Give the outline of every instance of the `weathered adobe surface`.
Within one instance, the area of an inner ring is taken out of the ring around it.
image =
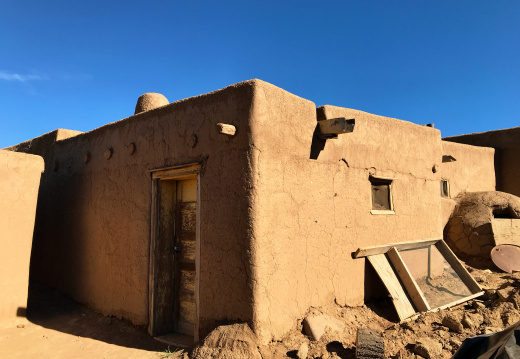
[[[480,191],[493,191],[496,189],[495,172],[495,162],[494,158],[495,150],[492,148],[475,146],[447,141],[442,140],[442,154],[451,156],[455,158],[455,162],[443,162],[440,167],[441,177],[449,182],[449,197],[442,197],[442,225],[444,227],[452,214],[456,204],[456,198],[460,193]]]
[[[515,128],[504,129],[458,136],[446,137],[445,140],[479,146],[495,147],[495,158],[497,190],[503,191],[520,197],[520,178],[518,174],[520,171],[520,161],[517,160],[520,156],[520,144],[518,140],[520,133],[520,127],[513,127]]]
[[[453,249],[455,253],[461,255],[478,256],[484,259],[490,259],[490,253],[493,247],[496,245],[492,229],[491,222],[496,214],[506,214],[512,218],[516,219],[520,218],[520,198],[507,193],[496,191],[491,191],[487,192],[476,192],[464,193],[457,198],[457,204],[453,213],[445,228],[445,239],[448,245]]]
[[[262,116],[254,130],[259,134],[255,143],[255,227],[256,245],[254,249],[256,277],[255,296],[258,302],[255,313],[254,329],[263,343],[280,339],[312,307],[324,306],[335,302],[341,305],[359,305],[376,290],[366,269],[365,260],[353,260],[350,254],[360,247],[430,238],[442,238],[440,183],[441,173],[432,169],[441,163],[441,144],[440,133],[437,129],[350,109],[332,106],[324,106],[317,109],[317,120],[341,117],[356,118],[354,132],[340,135],[337,139],[321,141],[310,134],[316,126],[314,115],[302,110],[308,105],[296,98],[287,101],[288,96],[282,92],[267,91],[259,94]],[[393,178],[392,191],[394,214],[372,215],[370,175]]]
[[[43,154],[48,167],[42,179],[36,226],[31,273],[34,279],[59,290],[103,313],[129,319],[135,324],[144,325],[148,324],[148,286],[150,235],[151,170],[198,162],[204,163],[200,178],[201,248],[200,252],[201,268],[199,287],[199,330],[203,335],[215,327],[215,323],[224,320],[252,320],[251,247],[251,138],[249,123],[253,98],[257,88],[270,85],[256,79],[194,98],[186,99],[112,123],[86,133],[72,132],[73,137],[61,138],[60,134],[68,131],[58,130],[10,149]],[[239,129],[233,138],[219,134],[216,123],[231,123]],[[192,147],[192,134],[198,137],[197,145]]]
[[[41,174],[44,168],[43,158],[37,156],[0,150],[0,249],[0,327],[14,323],[20,320],[25,316],[24,312],[27,306],[29,271],[29,266],[37,200]]]

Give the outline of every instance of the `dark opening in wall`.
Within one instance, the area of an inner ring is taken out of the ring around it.
[[[393,211],[393,207],[391,189],[392,180],[390,179],[377,178],[370,176],[371,187],[372,209],[374,211]]]
[[[441,196],[449,198],[450,197],[449,184],[448,180],[441,179],[440,186],[441,184]]]
[[[508,207],[504,208],[500,208],[494,207],[492,210],[493,217],[495,218],[512,219],[516,218]]]

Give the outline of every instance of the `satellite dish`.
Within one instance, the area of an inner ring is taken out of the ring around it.
[[[494,264],[499,268],[504,271],[508,273],[512,273],[514,271],[520,271],[520,247],[515,245],[508,244],[504,244],[495,246],[491,251],[491,258]]]

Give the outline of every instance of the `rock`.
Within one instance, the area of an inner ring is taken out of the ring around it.
[[[499,299],[503,301],[507,301],[511,298],[514,293],[516,293],[516,288],[510,287],[506,287],[508,288],[501,289],[496,291],[497,294]]]
[[[510,302],[514,304],[515,309],[520,310],[520,294],[518,291],[512,295],[509,299]]]
[[[198,345],[194,348],[191,357],[193,359],[204,359],[208,358],[219,359],[260,359],[262,358],[258,349],[257,339],[255,335],[246,323],[241,324],[225,325],[216,328]]]
[[[426,337],[418,338],[414,348],[414,353],[424,358],[428,359],[432,359],[436,358],[441,355],[442,349],[442,344],[430,338]]]
[[[486,307],[482,302],[478,301],[474,301],[473,304],[473,308],[476,309],[482,309]]]
[[[505,327],[508,327],[520,321],[520,314],[511,303],[507,303],[512,307],[509,309],[505,309],[502,314],[501,318]]]
[[[403,322],[405,323],[401,323],[401,327],[404,329],[405,329],[409,330],[414,331],[414,328],[410,322]]]
[[[445,340],[449,338],[450,336],[449,332],[444,330],[436,330],[437,334],[440,338],[445,339]]]
[[[473,278],[478,282],[485,282],[487,281],[487,277],[483,274],[472,274]]]
[[[310,346],[308,356],[310,358],[327,358],[327,355],[329,355],[327,347],[330,343],[328,344],[321,342],[316,342],[311,344]]]
[[[309,336],[312,340],[319,341],[322,336],[325,332],[327,327],[331,330],[329,331],[343,332],[346,326],[345,323],[335,318],[329,316],[325,314],[321,314],[317,315],[311,316],[306,317],[303,321],[303,329],[305,334]]]
[[[490,334],[498,332],[503,330],[503,328],[499,327],[485,327],[483,331],[483,334]]]
[[[478,313],[465,313],[461,322],[464,328],[474,329],[479,327],[482,323],[484,319],[482,315]]]
[[[456,316],[451,313],[447,313],[442,320],[442,325],[457,333],[462,333],[463,331],[463,326],[461,322]]]
[[[302,343],[297,352],[297,357],[300,359],[306,359],[308,354],[309,348],[308,344],[305,342],[303,343]]]
[[[462,344],[462,342],[458,340],[454,339],[451,339],[449,342],[449,343],[452,347],[454,349],[458,349]]]
[[[493,289],[486,289],[484,293],[483,297],[488,300],[495,300],[497,297],[497,291]]]
[[[475,327],[475,325],[473,321],[470,316],[466,315],[468,314],[466,313],[463,318],[461,323],[464,328],[468,328],[470,329]]]
[[[356,359],[375,359],[384,358],[384,342],[383,337],[381,332],[376,330],[365,328],[358,328],[357,334],[356,345]]]

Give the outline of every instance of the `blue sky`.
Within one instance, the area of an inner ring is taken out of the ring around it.
[[[146,92],[163,93],[171,102],[211,91],[252,78],[259,78],[320,105],[327,104],[352,108],[422,124],[434,122],[444,136],[518,126],[520,109],[520,1],[481,0],[461,1],[386,0],[328,1],[78,1],[48,1],[0,0],[0,148],[12,145],[58,128],[86,131],[132,115],[138,96]]]

